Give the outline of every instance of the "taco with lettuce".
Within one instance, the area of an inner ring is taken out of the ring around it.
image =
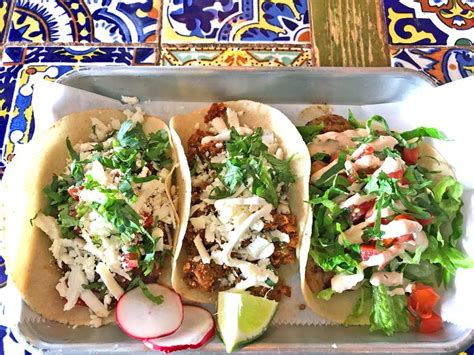
[[[436,305],[439,300],[438,289],[448,285],[457,268],[473,266],[472,261],[467,260],[457,246],[462,235],[463,217],[461,212],[463,187],[454,177],[449,165],[429,144],[425,143],[425,138],[446,139],[437,129],[422,127],[401,133],[393,131],[382,117],[374,116],[362,124],[350,114],[348,119],[326,112],[319,112],[305,127],[298,127],[307,144],[311,156],[310,201],[312,207],[313,223],[302,243],[300,263],[302,289],[307,303],[315,313],[334,322],[345,324],[370,325],[371,331],[380,330],[389,335],[414,329],[424,333],[434,332],[441,328],[442,320],[436,312]]]
[[[180,137],[184,147],[191,173],[192,193],[189,221],[184,221],[185,236],[179,240],[176,248],[172,281],[174,289],[189,300],[208,303],[215,302],[219,291],[248,292],[253,295],[279,301],[282,297],[291,295],[291,288],[286,284],[287,277],[297,270],[300,243],[309,214],[309,207],[307,203],[310,162],[306,147],[294,125],[279,111],[266,105],[250,101],[216,102],[209,107],[184,115],[173,117],[170,124]]]
[[[146,282],[155,282],[170,285],[172,252],[179,235],[181,218],[186,218],[186,201],[184,183],[186,164],[180,165],[182,153],[179,140],[159,118],[145,115],[141,111],[95,110],[72,114],[63,118],[43,134],[35,138],[21,150],[7,170],[3,180],[4,201],[8,201],[8,208],[3,208],[4,220],[3,237],[5,242],[8,274],[27,304],[46,319],[74,325],[101,325],[111,321],[114,308],[121,295],[130,288],[141,287],[146,295]]]

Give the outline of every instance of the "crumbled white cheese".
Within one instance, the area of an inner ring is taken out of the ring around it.
[[[230,108],[228,108],[227,107],[226,112],[228,123],[230,127],[239,128],[240,126],[239,118],[237,112],[236,112]]]
[[[357,286],[359,282],[363,281],[365,275],[361,272],[356,274],[350,275],[339,274],[334,276],[331,280],[331,287],[335,293],[341,293],[347,290],[350,290]]]
[[[110,272],[108,268],[103,262],[99,262],[96,267],[96,271],[99,276],[104,283],[108,290],[114,297],[117,300],[123,295],[124,291],[121,287],[117,282],[114,277]]]
[[[268,258],[273,254],[275,247],[273,243],[263,238],[258,236],[245,248],[248,254],[248,260],[252,261],[257,260]]]
[[[403,274],[398,272],[374,272],[371,277],[370,279],[370,283],[374,286],[378,286],[382,285],[387,286],[395,286],[402,285],[403,283]]]
[[[205,264],[209,264],[211,259],[211,258],[204,245],[199,235],[197,235],[194,239],[194,245],[195,245],[200,257],[201,257],[203,263]]]
[[[121,100],[124,104],[135,105],[139,103],[139,101],[137,97],[125,96],[122,95],[121,98]]]

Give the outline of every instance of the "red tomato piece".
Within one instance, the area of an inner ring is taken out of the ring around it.
[[[377,250],[376,246],[373,244],[362,244],[360,248],[361,260],[364,261],[368,260],[371,257],[380,253],[382,252],[379,250]]]
[[[402,158],[406,163],[408,165],[415,165],[419,157],[419,148],[417,147],[415,148],[410,149],[408,148],[403,148],[402,153]]]
[[[87,308],[87,304],[80,298],[79,297],[76,303],[77,306],[86,306]]]
[[[403,214],[405,213],[398,215],[393,219],[396,220],[401,220],[405,219],[409,220],[413,220],[413,217],[411,215],[407,214]]]
[[[437,314],[433,312],[431,316],[428,318],[420,319],[419,330],[420,333],[426,334],[433,333],[441,329],[442,329],[442,318]]]
[[[83,186],[78,187],[74,186],[72,186],[67,189],[68,193],[75,201],[79,201],[79,197],[78,195],[81,189],[82,191],[83,187]]]
[[[339,155],[339,152],[335,152],[331,154],[330,158],[330,162],[331,162],[338,159]]]
[[[431,317],[433,313],[433,309],[436,305],[440,299],[439,295],[435,292],[433,288],[424,284],[416,283],[410,296],[408,302],[409,307],[414,310],[419,317],[423,319],[426,319]]]
[[[364,153],[362,154],[368,155],[373,154],[375,150],[374,149],[372,146],[368,146],[364,151]]]
[[[390,246],[394,243],[401,244],[405,242],[413,240],[413,235],[411,234],[407,234],[396,238],[388,238],[383,240],[383,242],[384,246],[388,248]]]
[[[150,213],[144,213],[142,214],[143,222],[143,227],[146,229],[148,229],[152,227],[153,223],[153,215]]]
[[[434,216],[429,217],[431,218],[421,219],[417,219],[417,220],[423,227],[428,225],[432,223],[434,219]]]
[[[138,266],[138,254],[133,252],[129,253],[127,253],[122,255],[122,263],[124,268],[129,269],[137,268]]]

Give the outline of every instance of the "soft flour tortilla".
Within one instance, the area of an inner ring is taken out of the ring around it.
[[[290,186],[288,194],[290,210],[296,216],[299,236],[301,242],[304,230],[310,216],[310,208],[306,202],[309,196],[310,158],[304,142],[295,127],[285,115],[276,109],[266,105],[250,101],[225,102],[226,106],[237,112],[242,112],[238,119],[242,125],[246,124],[251,128],[261,127],[273,132],[278,140],[280,147],[284,150],[287,157],[294,156],[291,163],[292,170],[297,176],[296,182]],[[205,292],[195,289],[189,288],[184,279],[183,266],[187,258],[187,254],[183,247],[183,237],[178,240],[175,252],[172,281],[173,288],[189,300],[204,303],[214,303],[218,292]],[[209,108],[207,107],[187,114],[173,117],[170,123],[171,130],[176,130],[186,151],[189,138],[196,130],[197,125],[204,124],[204,118]],[[286,278],[297,271],[297,265],[289,265],[279,268],[279,274],[282,278]],[[186,230],[188,221],[183,219],[182,231]],[[296,253],[299,255],[299,246]]]
[[[352,312],[354,306],[361,294],[360,289],[353,290],[344,292],[340,294],[334,294],[331,299],[327,301],[316,298],[316,296],[321,289],[313,293],[306,281],[306,267],[308,262],[312,233],[312,212],[310,213],[311,221],[307,226],[301,246],[300,263],[301,288],[307,305],[319,316],[336,323],[343,324]],[[418,164],[427,168],[433,171],[440,171],[439,177],[453,174],[449,165],[445,160],[434,148],[424,143],[420,145],[420,157]],[[353,325],[369,325],[369,320],[370,310],[367,306],[363,315],[356,319],[351,320],[349,323]]]
[[[121,111],[106,109],[76,113],[64,117],[43,134],[35,138],[21,149],[6,171],[3,181],[3,202],[8,208],[2,208],[5,222],[2,232],[4,241],[7,270],[9,275],[25,301],[32,309],[47,319],[73,325],[89,325],[90,315],[88,308],[78,306],[69,311],[63,311],[64,301],[55,288],[62,274],[49,250],[52,241],[40,229],[32,226],[29,221],[46,206],[47,201],[42,189],[50,183],[54,174],[59,175],[64,171],[67,163],[68,153],[65,142],[68,136],[73,146],[80,142],[87,142],[92,129],[91,117],[95,117],[107,125],[114,118],[122,122],[127,118]],[[167,179],[168,195],[171,199],[169,190],[172,184],[178,188],[178,202],[177,226],[174,237],[174,246],[178,238],[180,220],[178,216],[183,216],[186,206],[181,203],[185,198],[183,175],[179,163],[184,155],[182,148],[174,139],[166,124],[156,117],[146,116],[142,124],[146,134],[163,129],[169,131],[173,155],[173,168],[175,174]],[[162,277],[165,283],[170,284],[171,272],[171,259],[170,257]],[[113,321],[113,311],[107,319],[105,323]]]

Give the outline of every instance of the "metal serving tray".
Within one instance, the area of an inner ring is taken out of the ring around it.
[[[400,101],[434,85],[427,78],[412,71],[396,69],[332,69],[328,68],[308,69],[226,69],[148,68],[85,68],[71,72],[60,79],[60,83],[119,99],[121,95],[136,96],[143,100],[192,102],[199,101],[207,102],[245,98],[272,104],[300,104],[321,103],[362,105]],[[243,352],[294,353],[344,353],[351,352],[370,353],[437,353],[454,352],[467,347],[474,337],[472,331],[450,324],[434,336],[413,333],[396,335],[391,337],[370,333],[367,327],[313,326],[286,326],[272,327],[262,339],[245,348]],[[125,336],[116,326],[112,325],[96,329],[84,328],[73,329],[54,322],[38,323],[21,323],[17,330],[20,336],[33,347],[52,353],[78,353],[108,351],[123,353],[146,351],[141,343]],[[224,347],[216,338],[202,350],[210,352],[224,352]]]

